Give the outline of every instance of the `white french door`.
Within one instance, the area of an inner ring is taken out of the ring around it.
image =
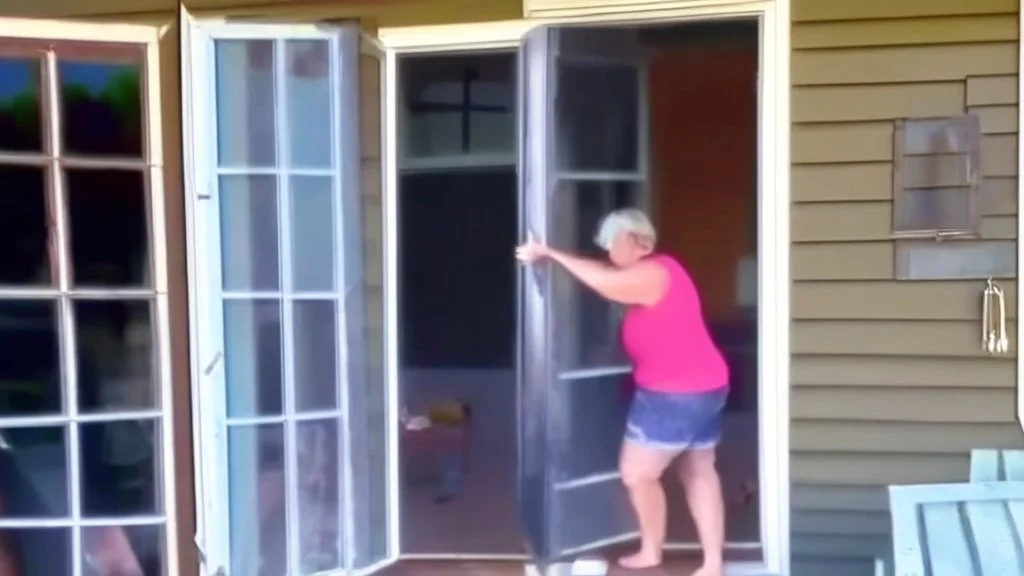
[[[197,543],[203,551],[204,574],[242,576],[366,573],[395,559],[397,551],[390,532],[391,403],[385,376],[381,265],[380,227],[369,221],[371,191],[361,182],[368,155],[360,136],[361,84],[372,65],[361,52],[358,28],[303,25],[262,25],[191,22],[185,47],[185,103],[190,237],[198,511]]]

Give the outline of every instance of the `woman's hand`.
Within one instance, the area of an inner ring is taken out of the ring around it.
[[[521,263],[528,264],[549,256],[549,250],[547,246],[535,241],[531,238],[516,248],[516,257]]]

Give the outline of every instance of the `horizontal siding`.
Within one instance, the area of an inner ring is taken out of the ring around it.
[[[1016,0],[861,0],[796,0],[793,6],[792,55],[792,400],[791,413],[792,537],[794,557],[827,572],[859,562],[860,575],[872,573],[868,557],[890,553],[887,484],[966,480],[969,450],[978,446],[1021,447],[1024,443],[1015,415],[1016,282],[1000,282],[1007,292],[1013,354],[1008,358],[990,358],[980,348],[980,281],[896,282],[892,221],[893,120],[904,118],[976,113],[982,123],[982,237],[974,242],[1015,240],[1017,235],[1018,31]]]

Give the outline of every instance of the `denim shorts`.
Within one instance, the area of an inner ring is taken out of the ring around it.
[[[721,439],[721,416],[728,394],[728,386],[716,389],[693,393],[672,393],[655,391],[637,387],[634,393],[626,424],[625,441],[657,449],[676,451],[697,450],[715,447]]]

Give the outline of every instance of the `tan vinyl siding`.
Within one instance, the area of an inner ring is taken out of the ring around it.
[[[890,484],[936,482],[966,479],[970,448],[1023,446],[1024,440],[1015,418],[1016,281],[999,282],[1007,290],[1009,330],[1014,346],[1010,358],[990,358],[980,350],[980,280],[896,282],[891,234],[892,202],[893,119],[976,113],[982,120],[982,239],[973,242],[1017,239],[1017,57],[1018,3],[1005,0],[794,0],[792,38],[792,366],[791,447],[793,555],[862,556],[889,552],[889,520],[885,487]]]

